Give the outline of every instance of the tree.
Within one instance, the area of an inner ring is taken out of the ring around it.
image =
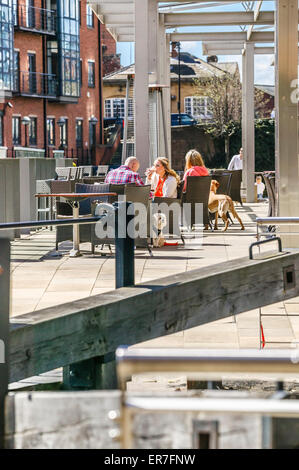
[[[242,90],[240,81],[238,76],[224,72],[218,76],[215,75],[205,81],[206,89],[206,95],[210,98],[209,103],[209,111],[212,117],[212,119],[206,123],[206,133],[207,133],[216,138],[223,138],[225,143],[225,148],[226,162],[228,165],[230,158],[230,154],[229,150],[230,138],[238,131],[242,118]],[[202,84],[198,81],[197,85],[202,89]]]
[[[225,156],[227,166],[230,160],[230,141],[231,137],[239,133],[242,123],[242,86],[239,78],[239,74],[231,74],[227,72],[222,72],[221,74],[213,76],[205,81],[205,85],[206,89],[205,93],[209,98],[209,112],[212,118],[206,122],[206,133],[215,138],[223,138],[225,146]],[[256,88],[255,91],[255,108],[258,114],[262,116],[265,106],[269,101],[264,92]],[[195,83],[198,88],[198,92],[197,97],[202,96],[202,82],[199,78]]]

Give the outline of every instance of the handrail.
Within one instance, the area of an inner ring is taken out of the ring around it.
[[[150,372],[161,373],[172,372],[183,373],[190,377],[195,378],[214,380],[219,380],[228,375],[238,377],[244,376],[261,377],[270,377],[279,381],[284,380],[289,377],[294,377],[298,378],[299,370],[299,349],[279,350],[210,350],[160,349],[129,349],[123,346],[116,350],[117,368],[119,383],[123,390],[126,380],[134,374]]]
[[[257,225],[284,225],[295,225],[299,224],[299,217],[267,217],[263,218],[257,218],[256,221]]]

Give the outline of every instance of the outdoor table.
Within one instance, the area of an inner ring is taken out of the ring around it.
[[[78,220],[79,216],[80,202],[84,199],[90,198],[94,198],[112,196],[117,196],[117,193],[70,193],[46,194],[36,194],[35,197],[51,197],[53,198],[62,197],[66,199],[68,204],[72,207],[73,213],[73,218]],[[73,228],[73,248],[70,253],[70,257],[76,257],[81,256],[80,249],[80,244],[79,225],[74,223]]]

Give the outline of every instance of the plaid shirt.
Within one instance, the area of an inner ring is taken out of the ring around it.
[[[123,165],[118,168],[110,171],[108,174],[105,179],[105,183],[110,184],[125,184],[134,183],[138,185],[139,186],[143,186],[144,184],[138,173],[133,172],[130,168],[124,165]]]

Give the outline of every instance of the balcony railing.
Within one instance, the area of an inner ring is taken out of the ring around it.
[[[15,19],[15,27],[24,30],[45,34],[56,35],[56,12],[53,10],[44,9],[40,8],[22,5],[19,5],[17,12],[17,16]]]
[[[56,75],[39,73],[35,72],[25,72],[21,71],[15,79],[14,93],[22,96],[45,97],[57,97],[57,82]]]

